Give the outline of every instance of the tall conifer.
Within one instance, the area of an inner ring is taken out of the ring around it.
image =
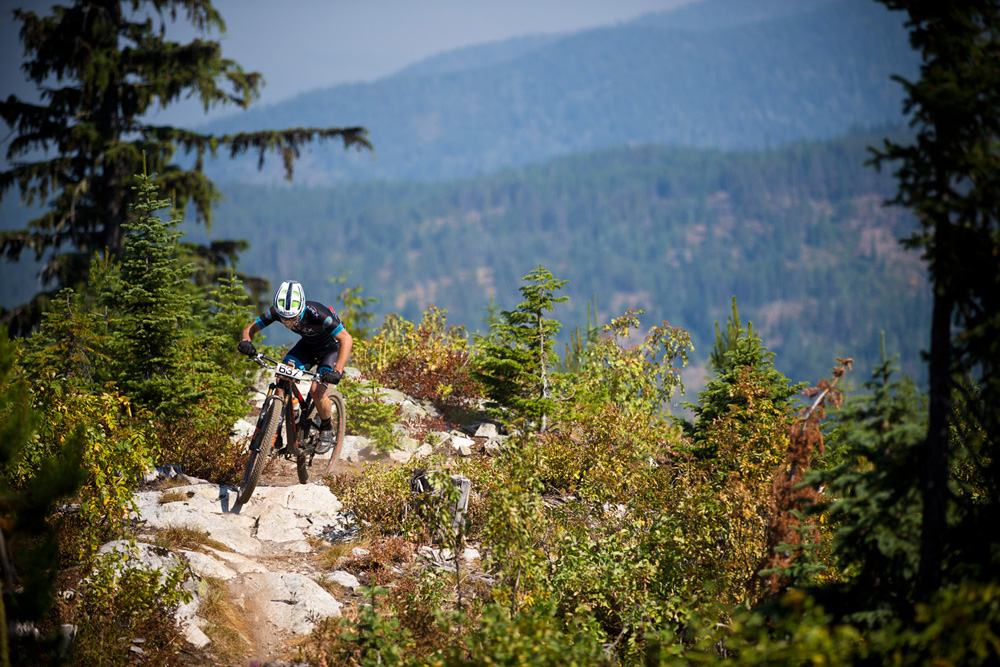
[[[925,253],[934,290],[929,357],[929,423],[927,436],[917,459],[923,504],[919,582],[924,596],[932,594],[947,577],[948,550],[968,533],[987,536],[1000,521],[1000,458],[996,452],[1000,437],[1000,160],[1000,0],[955,0],[945,3],[922,0],[879,0],[891,9],[907,11],[911,45],[924,56],[920,76],[915,82],[896,77],[906,90],[905,111],[911,116],[917,139],[909,145],[887,140],[872,160],[875,165],[891,164],[900,185],[891,203],[913,209],[922,227],[904,243]],[[949,525],[949,515],[954,515],[955,494],[949,487],[949,473],[959,452],[950,444],[949,435],[956,421],[955,392],[964,393],[964,407],[982,427],[975,436],[980,443],[967,443],[980,452],[979,465],[991,486],[990,501],[971,507],[964,526],[957,534]],[[976,396],[966,392],[974,383],[982,389]]]
[[[551,413],[553,405],[550,389],[550,372],[558,360],[553,349],[556,335],[561,328],[559,321],[544,316],[558,303],[566,301],[568,297],[555,297],[554,293],[568,281],[555,279],[550,271],[540,266],[522,279],[527,283],[520,288],[524,300],[514,311],[502,311],[500,319],[491,330],[489,337],[479,339],[480,356],[474,374],[483,384],[498,409],[502,406],[511,410],[514,416],[537,421],[541,430],[545,431],[547,415]]]
[[[170,200],[158,200],[153,178],[146,173],[145,166],[138,178],[139,184],[133,188],[139,195],[134,207],[139,219],[125,224],[124,253],[119,279],[106,288],[100,297],[104,305],[118,314],[117,326],[111,338],[119,386],[140,405],[158,412],[169,405],[179,408],[190,398],[191,387],[179,377],[182,360],[180,356],[181,344],[193,319],[193,298],[185,289],[191,274],[191,265],[181,265],[177,258],[179,232],[171,230],[179,223],[178,218],[165,222],[154,212],[170,207]]]
[[[144,153],[150,172],[158,172],[162,189],[176,210],[183,213],[191,203],[199,220],[209,224],[220,193],[203,172],[204,158],[225,150],[231,157],[255,151],[261,164],[269,151],[280,155],[288,179],[301,147],[316,139],[340,138],[347,145],[369,146],[364,128],[301,128],[212,136],[147,121],[148,115],[185,97],[196,97],[206,110],[219,105],[247,106],[258,97],[262,81],[260,73],[245,73],[236,62],[223,58],[219,42],[198,38],[184,45],[167,39],[164,28],[180,14],[200,32],[225,31],[224,21],[208,0],[77,0],[71,4],[53,6],[48,16],[24,9],[13,10],[13,18],[20,23],[26,60],[21,69],[38,85],[42,101],[34,104],[11,95],[0,103],[0,117],[14,131],[5,156],[14,166],[0,174],[0,199],[16,186],[26,204],[42,203],[48,210],[25,229],[0,233],[0,251],[15,262],[26,249],[44,261],[41,276],[44,285],[77,287],[84,281],[92,252],[108,250],[118,258],[124,249],[124,224],[128,211],[128,182],[141,170]],[[43,296],[2,316],[17,332],[26,333],[38,320],[48,296]],[[182,168],[175,160],[177,149],[196,156],[192,168]]]

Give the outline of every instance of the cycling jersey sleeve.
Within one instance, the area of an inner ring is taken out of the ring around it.
[[[273,306],[271,306],[254,321],[260,331],[261,330],[278,320],[278,316]]]
[[[326,307],[330,314],[324,318],[323,325],[324,328],[333,338],[342,331],[344,330],[344,326],[332,308]]]

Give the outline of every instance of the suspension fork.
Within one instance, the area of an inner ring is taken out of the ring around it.
[[[308,404],[302,397],[297,385],[284,379],[279,385],[287,398],[283,411],[285,430],[285,448],[292,447],[297,453],[301,440],[298,431],[299,424],[295,414],[295,404],[298,403],[299,409],[299,418],[308,411]]]
[[[282,404],[279,410],[279,420],[284,418],[285,402],[283,398],[275,393],[274,389],[274,385],[272,385],[266,398],[261,408],[256,425],[253,438],[249,447],[255,451],[261,451],[261,445],[258,436],[262,429],[271,404],[276,401]],[[279,421],[277,432],[280,434],[281,422]]]

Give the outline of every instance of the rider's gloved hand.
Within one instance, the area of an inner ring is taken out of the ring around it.
[[[332,385],[336,385],[343,377],[342,373],[336,370],[332,370],[327,372],[322,375],[322,379],[324,383]]]
[[[247,356],[254,356],[257,352],[255,347],[251,341],[247,340],[244,340],[239,343],[238,347],[238,351],[243,354]]]

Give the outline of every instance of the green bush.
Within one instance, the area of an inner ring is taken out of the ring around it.
[[[348,434],[366,437],[371,441],[375,449],[380,452],[387,452],[395,448],[397,436],[392,427],[398,421],[401,411],[399,406],[382,402],[379,397],[377,384],[367,383],[359,384],[344,380],[338,386],[345,399],[347,414],[347,422],[346,429]]]
[[[179,630],[173,619],[173,614],[180,605],[190,600],[190,594],[182,591],[179,586],[189,572],[181,562],[168,572],[152,571],[129,565],[127,554],[113,552],[94,561],[79,592],[79,602],[76,610],[79,633],[73,648],[73,663],[82,667],[145,664],[169,665],[183,664],[175,646],[180,641]]]
[[[460,414],[475,406],[482,393],[482,389],[472,376],[469,365],[471,351],[464,328],[446,325],[446,311],[432,306],[424,312],[420,325],[415,328],[409,323],[398,322],[388,318],[384,330],[380,330],[372,344],[373,349],[384,350],[375,364],[368,364],[366,372],[380,384],[392,387],[417,399],[429,401],[447,415]],[[393,345],[390,353],[385,346],[391,341]]]
[[[376,535],[398,535],[404,532],[406,519],[410,504],[409,476],[412,468],[405,466],[384,466],[377,464],[364,464],[361,472],[357,474],[336,474],[325,477],[325,481],[333,494],[366,525],[366,529]]]

